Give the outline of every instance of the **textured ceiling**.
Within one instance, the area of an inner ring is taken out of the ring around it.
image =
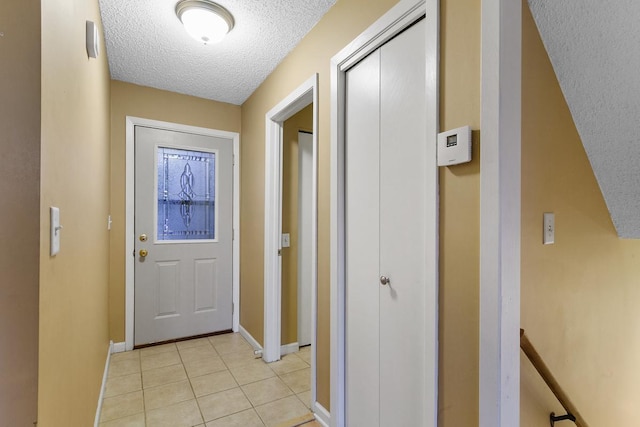
[[[178,0],[100,0],[110,72],[113,79],[234,104],[242,104],[331,7],[337,0],[221,0],[217,2],[229,10],[235,18],[235,27],[220,44],[206,46],[198,43],[187,34],[175,13],[175,6]]]
[[[620,0],[613,2],[598,0],[529,0],[530,7],[586,151],[598,181],[619,236],[625,238],[640,238],[640,137],[638,133],[640,116],[640,32],[638,22],[640,15],[640,2],[636,0]]]

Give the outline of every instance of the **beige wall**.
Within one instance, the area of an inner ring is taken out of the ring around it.
[[[440,340],[439,363],[439,425],[450,427],[478,425],[479,291],[479,198],[480,161],[479,154],[480,134],[478,130],[480,125],[480,1],[447,0],[441,2],[441,28],[440,129],[446,130],[470,124],[472,131],[473,145],[472,162],[452,167],[440,168],[440,278],[439,301],[440,307],[439,326]]]
[[[579,137],[530,13],[525,6],[523,19],[522,166],[522,297],[521,323],[530,339],[589,424],[595,426],[633,425],[640,416],[640,372],[637,367],[640,359],[640,341],[638,337],[638,306],[640,299],[640,240],[619,240]],[[521,386],[522,426],[532,427],[546,424],[536,423],[555,408],[550,407],[548,392],[524,360]],[[555,212],[556,233],[554,245],[542,245],[542,212]]]
[[[311,104],[284,122],[283,127],[283,146],[282,185],[283,189],[282,198],[282,233],[290,233],[290,247],[282,249],[282,272],[281,323],[281,344],[296,343],[298,339],[298,249],[298,182],[299,178],[298,171],[298,131],[313,132],[313,105]]]
[[[265,113],[314,73],[319,73],[319,183],[318,314],[318,401],[329,409],[329,335],[330,315],[329,292],[329,261],[330,88],[329,61],[334,55],[395,4],[395,0],[370,2],[365,0],[341,0],[336,4],[247,101],[242,106],[243,121],[241,222],[242,226],[241,255],[241,324],[261,343],[263,338],[264,148]],[[478,349],[479,166],[476,147],[476,160],[470,165],[454,167],[441,172],[442,186],[441,301],[440,402],[441,426],[477,425]],[[480,57],[480,3],[460,0],[442,0],[442,7],[442,127],[449,128],[468,124],[477,129],[479,124]]]
[[[3,162],[0,168],[0,243],[0,343],[0,426],[30,426],[37,418],[38,329],[39,249],[40,200],[39,196],[40,178],[40,1],[4,0],[0,4],[0,32],[5,33],[0,39],[0,92],[2,99],[0,103],[0,144]]]
[[[40,311],[38,425],[42,427],[55,426],[87,426],[93,423],[108,347],[108,280],[109,238],[107,228],[109,197],[109,74],[105,52],[97,59],[88,59],[85,46],[85,20],[93,20],[101,27],[97,0],[71,0],[64,2],[42,2],[42,154],[40,226]],[[60,254],[49,257],[49,206],[59,206],[62,226]]]
[[[126,115],[141,118],[234,132],[239,132],[241,126],[240,107],[238,106],[131,84],[118,81],[111,81],[111,213],[113,222],[110,240],[109,330],[111,339],[115,342],[123,342],[125,338],[125,190],[125,146],[126,142],[125,125]]]

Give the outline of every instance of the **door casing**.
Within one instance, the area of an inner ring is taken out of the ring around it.
[[[133,254],[135,241],[134,219],[135,209],[134,189],[135,179],[135,152],[134,148],[135,126],[140,125],[165,130],[183,132],[229,139],[233,142],[234,163],[233,168],[233,227],[234,231],[233,246],[233,303],[234,307],[233,316],[233,331],[237,333],[239,326],[239,316],[240,308],[239,304],[240,240],[240,196],[239,192],[240,166],[239,148],[240,138],[238,133],[185,125],[135,117],[127,115],[126,120],[126,195],[125,258],[125,346],[124,350],[132,350],[134,346],[134,281],[135,257],[128,254]]]
[[[327,411],[318,406],[316,394],[317,308],[317,220],[318,168],[318,74],[314,74],[269,111],[265,118],[265,221],[264,252],[264,331],[263,358],[267,363],[281,359],[281,260],[278,252],[281,248],[281,221],[282,130],[285,121],[310,104],[313,104],[313,144],[312,199],[311,268],[312,310],[311,339],[311,408],[314,413]]]
[[[426,241],[429,252],[434,255],[425,260],[428,273],[426,280],[427,288],[425,303],[426,322],[425,383],[427,398],[425,409],[429,425],[437,426],[438,366],[438,199],[438,172],[436,164],[436,139],[438,131],[439,113],[438,87],[439,83],[439,0],[402,0],[331,59],[331,177],[330,194],[331,206],[330,249],[331,271],[330,275],[331,289],[331,422],[331,427],[344,427],[346,422],[345,351],[345,139],[345,86],[347,70],[418,20],[426,15],[426,110],[425,124],[428,139],[434,143],[428,145],[428,157],[434,159],[427,172],[427,224],[432,224],[427,229]]]

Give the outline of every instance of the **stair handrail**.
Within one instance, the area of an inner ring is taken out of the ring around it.
[[[524,329],[520,329],[520,347],[549,388],[566,411],[568,415],[556,417],[554,413],[550,414],[551,426],[553,426],[555,421],[567,420],[571,420],[575,422],[576,426],[581,427],[588,427],[588,425],[576,407],[567,394],[562,388],[530,341],[525,333]]]

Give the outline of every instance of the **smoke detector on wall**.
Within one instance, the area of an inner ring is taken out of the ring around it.
[[[99,38],[98,29],[94,21],[86,21],[86,45],[87,53],[89,58],[96,58],[99,54]]]

